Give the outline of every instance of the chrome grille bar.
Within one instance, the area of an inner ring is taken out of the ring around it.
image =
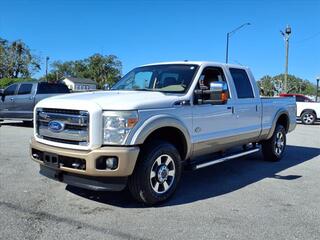
[[[69,144],[85,145],[89,145],[89,113],[86,111],[71,110],[57,109],[47,109],[37,109],[37,133],[38,137],[52,141],[57,142],[61,142]],[[57,131],[50,128],[50,122],[54,121],[63,124],[63,129]]]

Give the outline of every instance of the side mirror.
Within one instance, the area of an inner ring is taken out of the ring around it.
[[[229,94],[228,96],[228,91],[227,82],[218,81],[210,83],[210,89],[205,89],[195,90],[195,95],[197,99],[199,104],[213,104],[218,105],[225,104],[228,100]]]
[[[104,83],[103,90],[110,90],[110,86],[107,82],[105,85]]]

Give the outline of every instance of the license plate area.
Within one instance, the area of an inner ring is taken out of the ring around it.
[[[44,152],[43,159],[44,164],[50,167],[57,168],[59,168],[60,165],[59,160],[59,156],[56,154]]]

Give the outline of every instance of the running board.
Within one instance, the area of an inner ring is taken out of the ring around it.
[[[232,155],[227,156],[222,158],[217,159],[207,162],[196,165],[195,165],[193,169],[195,170],[206,167],[223,162],[227,161],[240,157],[247,155],[252,154],[261,150],[259,148],[255,148],[250,150],[249,150]]]

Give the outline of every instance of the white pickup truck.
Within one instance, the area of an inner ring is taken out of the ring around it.
[[[286,134],[296,127],[296,104],[294,98],[260,98],[256,83],[249,68],[241,66],[208,62],[194,62],[186,61],[146,65],[134,69],[127,74],[108,91],[74,94],[55,97],[41,101],[36,105],[34,113],[34,136],[31,141],[31,158],[40,164],[40,173],[48,177],[68,184],[87,189],[120,191],[127,186],[135,199],[150,205],[161,202],[172,196],[179,182],[183,167],[198,169],[262,150],[266,161],[279,161],[283,155],[286,145]]]
[[[307,97],[301,94],[280,94],[281,97],[294,97],[296,98],[297,110],[297,118],[300,119],[303,124],[310,125],[314,124],[316,121],[320,121],[320,102],[315,102],[313,101]]]

